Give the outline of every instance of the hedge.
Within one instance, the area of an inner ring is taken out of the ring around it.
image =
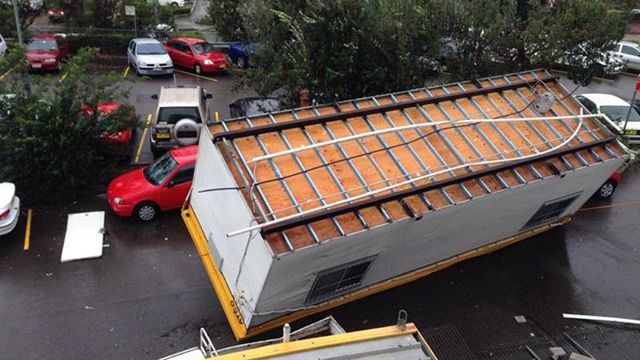
[[[126,50],[130,40],[134,38],[133,34],[69,34],[68,39],[71,53],[74,54],[84,47],[96,47],[100,49],[100,53],[105,54],[122,55],[126,55]]]

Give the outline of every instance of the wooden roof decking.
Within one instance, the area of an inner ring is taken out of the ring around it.
[[[522,122],[497,122],[452,126],[420,127],[359,138],[254,162],[256,157],[377,130],[414,124],[465,119],[577,115],[581,107],[560,84],[543,69],[521,73],[385,95],[222,122],[209,128],[259,224],[311,210],[407,180],[464,164],[487,160],[508,159],[541,153],[560,144],[571,136],[579,121],[575,119]],[[623,151],[615,142],[591,145],[595,142],[611,139],[611,134],[596,119],[586,118],[579,133],[565,148],[565,154],[536,162],[505,168],[495,173],[479,174],[484,170],[493,169],[495,165],[464,167],[351,202],[360,205],[358,209],[335,212],[336,216],[323,216],[319,210],[313,219],[297,224],[295,219],[281,226],[263,228],[262,233],[276,254],[285,252],[409,217],[415,217],[430,211],[553,175],[556,170],[570,170],[622,155]],[[453,179],[469,174],[473,175],[464,181],[441,186],[381,203],[373,201],[395,192],[399,194],[429,183]],[[539,114],[532,105],[536,91],[551,91],[556,100],[548,113]],[[365,110],[352,117],[360,109]]]

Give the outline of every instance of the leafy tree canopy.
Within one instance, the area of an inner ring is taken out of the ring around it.
[[[240,40],[255,44],[252,62],[258,65],[249,70],[244,80],[264,96],[275,91],[284,92],[292,103],[301,89],[308,88],[317,101],[330,101],[336,98],[350,98],[423,86],[438,65],[445,65],[453,80],[470,78],[550,65],[566,54],[580,53],[578,57],[570,56],[572,62],[587,61],[586,71],[571,74],[577,79],[589,77],[598,65],[595,59],[605,57],[608,47],[623,36],[628,16],[628,10],[634,1],[574,0],[541,1],[537,0],[343,0],[329,1],[315,0],[297,1],[275,0],[223,0],[210,3],[210,16],[219,33],[228,40]]]
[[[96,53],[97,49],[82,49],[74,58],[64,65],[63,72],[68,75],[62,82],[59,76],[30,76],[27,82],[21,70],[23,61],[18,61],[18,70],[0,84],[0,119],[0,179],[16,183],[21,193],[28,201],[45,202],[73,198],[77,189],[103,183],[116,168],[116,164],[122,160],[126,150],[105,143],[104,136],[127,126],[134,126],[137,122],[133,108],[127,105],[121,106],[119,110],[105,117],[96,110],[97,104],[124,97],[125,93],[113,86],[116,76],[98,76],[87,70],[88,63]],[[0,71],[4,72],[12,63],[24,57],[20,49],[16,49],[4,60],[0,61]]]

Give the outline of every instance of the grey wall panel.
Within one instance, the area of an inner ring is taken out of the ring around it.
[[[582,191],[582,195],[566,210],[563,216],[574,213],[622,163],[624,159],[616,159],[567,173],[563,178],[556,176],[511,189],[502,191],[426,214],[421,220],[408,219],[373,229],[344,238],[339,238],[279,256],[270,273],[258,303],[258,312],[264,313],[275,310],[299,308],[303,306],[318,271],[344,264],[373,255],[377,257],[363,281],[363,286],[382,281],[392,277],[511,236],[519,232],[521,228],[546,201],[559,197]],[[252,326],[273,318],[275,314],[255,317]]]
[[[249,226],[253,218],[251,212],[239,190],[203,191],[219,188],[238,187],[234,179],[218,149],[212,142],[208,131],[203,131],[199,143],[197,159],[191,196],[191,205],[201,226],[204,233],[208,239],[208,245],[211,253],[222,259],[222,264],[217,264],[237,300],[241,296],[246,300],[240,303],[246,320],[250,319],[253,306],[259,295],[270,268],[273,257],[270,249],[259,233],[252,233],[251,241],[249,233],[230,238],[226,238],[226,233]],[[246,248],[246,255],[243,259]]]

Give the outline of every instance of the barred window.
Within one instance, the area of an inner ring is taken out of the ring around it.
[[[373,260],[371,257],[357,262],[325,270],[318,273],[314,283],[306,301],[308,303],[312,303],[347,291],[360,285],[370,266]]]
[[[531,228],[544,224],[556,219],[579,197],[582,192],[579,192],[545,202],[540,208],[522,228],[521,230],[525,230]]]

